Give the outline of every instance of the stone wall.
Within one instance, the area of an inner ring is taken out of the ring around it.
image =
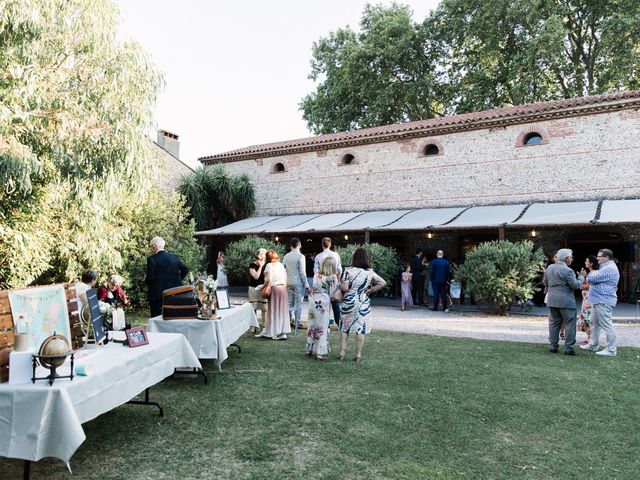
[[[163,192],[168,195],[176,191],[181,177],[182,175],[193,172],[193,169],[188,166],[165,150],[156,143],[154,142],[152,146],[153,151],[163,166],[162,171],[158,173],[156,179],[158,188]]]
[[[459,206],[595,199],[632,198],[640,197],[640,171],[638,167],[640,126],[640,115],[634,110],[622,110],[532,123],[451,133],[436,136],[270,157],[225,163],[230,174],[248,173],[256,187],[257,215],[270,215]],[[538,132],[544,137],[541,145],[522,146],[523,139],[529,132]],[[427,144],[435,144],[440,152],[435,155],[424,155]]]

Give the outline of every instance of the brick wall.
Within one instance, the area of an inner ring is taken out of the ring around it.
[[[640,126],[640,117],[637,112],[624,110],[532,123],[458,132],[429,137],[324,150],[226,163],[229,173],[248,173],[256,187],[257,215],[381,210],[386,209],[481,205],[528,202],[640,197],[640,171],[638,167]],[[522,139],[530,132],[541,132],[544,140],[541,145],[521,146]],[[438,155],[424,156],[424,149],[430,142],[439,147]],[[283,163],[285,172],[273,173],[275,163]],[[354,155],[351,163],[345,165],[342,160],[348,155]]]

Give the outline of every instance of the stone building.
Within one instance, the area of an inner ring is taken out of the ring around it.
[[[158,130],[157,141],[153,142],[152,150],[163,166],[161,174],[157,176],[158,188],[167,195],[176,191],[182,175],[193,172],[195,170],[179,158],[179,149],[180,147],[178,135],[164,130]]]
[[[224,163],[229,173],[248,173],[256,188],[257,212],[253,218],[200,234],[226,242],[248,234],[268,235],[283,241],[296,234],[306,240],[307,250],[318,250],[319,239],[326,234],[343,243],[374,241],[395,247],[401,256],[409,258],[416,247],[422,247],[430,256],[442,247],[453,262],[461,261],[466,251],[483,241],[500,238],[512,240],[531,239],[549,254],[562,247],[574,248],[577,263],[599,248],[610,247],[620,262],[623,296],[636,295],[640,234],[640,91],[634,91],[525,105],[248,147],[198,159],[205,164]]]

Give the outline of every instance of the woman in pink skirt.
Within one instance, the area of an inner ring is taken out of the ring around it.
[[[281,340],[286,340],[287,336],[286,334],[291,332],[288,307],[287,280],[286,270],[281,262],[278,253],[272,249],[268,251],[266,259],[266,265],[264,269],[265,286],[270,284],[271,292],[268,303],[265,325],[261,333],[255,337],[266,337]]]

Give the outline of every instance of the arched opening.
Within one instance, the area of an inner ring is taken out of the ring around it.
[[[537,132],[529,132],[523,139],[523,145],[539,145],[543,143],[543,138],[541,134]]]
[[[354,155],[350,154],[346,154],[342,157],[341,164],[344,165],[350,165],[354,163],[355,159]]]
[[[283,163],[277,163],[273,166],[272,173],[281,173],[286,171]]]
[[[434,144],[429,144],[424,147],[424,148],[423,152],[425,156],[431,156],[438,155],[440,154],[440,150],[438,146]]]

